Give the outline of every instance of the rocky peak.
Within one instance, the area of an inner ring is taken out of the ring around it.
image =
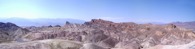
[[[100,19],[92,19],[91,21],[95,23],[113,23],[113,22]]]
[[[5,30],[15,30],[19,28],[20,27],[10,22],[5,23],[1,22],[0,23],[0,29]]]
[[[13,23],[8,22],[6,23],[0,22],[0,43],[3,42],[11,41],[17,39],[15,38],[20,38],[20,36],[27,33],[29,31],[26,29],[24,29],[18,26]]]
[[[100,19],[93,19],[89,22],[86,22],[84,23],[88,25],[93,24],[109,24],[113,23],[113,22]]]
[[[66,25],[72,24],[68,21],[66,21]]]
[[[15,26],[19,27],[18,26],[10,22],[5,23],[1,22],[0,21],[0,26],[3,27],[3,26],[6,27]]]

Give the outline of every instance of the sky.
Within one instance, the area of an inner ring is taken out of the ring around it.
[[[68,18],[84,20],[88,21],[92,19],[103,19],[112,21],[117,22],[163,22],[163,23],[180,21],[184,22],[191,21],[195,21],[195,0],[0,0],[0,19],[3,18],[20,18],[31,19],[50,18]]]

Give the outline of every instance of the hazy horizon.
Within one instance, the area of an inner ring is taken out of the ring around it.
[[[167,23],[180,21],[182,22],[195,21],[195,0],[0,0],[0,19],[13,18],[35,19],[41,19],[45,18],[54,19],[62,18],[67,19],[65,18],[72,19],[76,19],[81,20],[88,21],[92,19],[102,19],[117,22],[158,22]]]

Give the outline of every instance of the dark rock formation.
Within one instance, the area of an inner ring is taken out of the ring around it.
[[[71,23],[68,21],[66,21],[66,25],[69,25]]]
[[[12,23],[8,22],[9,23],[4,23],[0,22],[0,42],[7,42],[11,41],[16,40],[19,38],[21,38],[21,36],[24,36],[22,35],[27,34],[27,32],[30,32],[26,29],[24,29]]]
[[[14,24],[9,22],[7,23],[0,22],[0,29],[6,31],[10,31],[17,30],[19,27],[18,26]]]
[[[51,25],[47,26],[50,27],[54,27]]]
[[[55,25],[55,27],[62,27],[59,25]]]

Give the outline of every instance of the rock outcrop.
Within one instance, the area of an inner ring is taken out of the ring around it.
[[[12,23],[8,22],[9,23],[4,23],[0,22],[0,43],[3,42],[7,42],[15,40],[17,40],[15,41],[20,40],[18,39],[22,37],[20,36],[24,36],[22,35],[27,34],[27,32],[30,32],[26,29],[24,29]]]

